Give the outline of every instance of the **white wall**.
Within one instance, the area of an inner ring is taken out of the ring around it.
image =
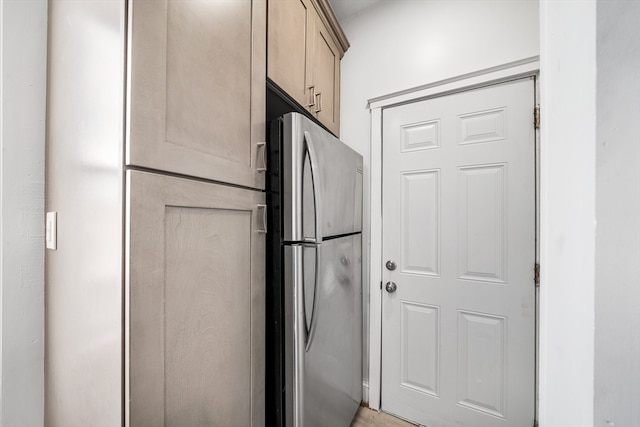
[[[43,424],[44,272],[44,249],[43,245],[45,100],[46,90],[47,0],[0,0],[1,40],[1,78],[0,144],[1,152],[0,191],[1,251],[0,258],[1,280],[1,328],[1,365],[0,427],[35,427]]]
[[[539,55],[538,0],[504,1],[470,0],[395,0],[381,2],[359,15],[352,16],[341,23],[351,45],[342,62],[341,123],[341,139],[364,155],[365,195],[364,229],[368,230],[370,223],[370,117],[366,101],[372,98],[534,56]],[[364,235],[365,255],[363,261],[365,271],[364,284],[368,283],[370,235],[367,231]],[[368,290],[365,285],[365,300],[368,301]],[[368,305],[364,314],[368,317]],[[368,338],[368,327],[365,334]]]
[[[593,422],[593,364],[595,224],[595,129],[596,111],[595,0],[571,1],[542,0],[540,13],[541,27],[541,220],[540,355],[540,423],[542,427],[591,426]]]
[[[596,199],[597,229],[595,265],[596,282],[595,295],[595,405],[594,426],[640,426],[640,20],[640,1],[597,1],[597,94]]]
[[[539,418],[541,427],[637,425],[640,421],[640,268],[640,100],[640,2],[601,0],[597,0],[566,1],[541,0],[540,7],[541,103],[541,236],[540,389]],[[538,54],[537,2],[416,2],[385,2],[359,16],[348,19],[343,25],[352,45],[343,62],[342,139],[364,153],[366,177],[370,176],[370,126],[366,103],[368,99]]]

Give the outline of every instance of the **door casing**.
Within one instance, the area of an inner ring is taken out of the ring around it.
[[[393,106],[470,90],[531,76],[535,77],[535,89],[536,105],[539,105],[540,67],[539,57],[536,56],[467,74],[375,98],[369,100],[368,105],[371,116],[371,154],[370,175],[371,201],[370,235],[371,243],[369,281],[370,290],[369,307],[369,366],[368,391],[365,386],[365,401],[367,396],[369,407],[379,411],[381,406],[382,308],[382,269],[383,265],[382,252],[382,109]],[[540,160],[540,131],[536,129],[535,141],[536,147],[535,151],[536,163],[535,169],[536,207],[536,263],[539,263],[540,230],[539,219],[540,186],[539,182]],[[538,419],[539,326],[538,328],[540,307],[539,291],[536,287],[536,389],[535,418]]]

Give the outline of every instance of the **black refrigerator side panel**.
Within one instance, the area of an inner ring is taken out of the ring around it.
[[[267,247],[266,266],[267,270],[266,297],[267,304],[266,315],[266,386],[265,390],[266,406],[266,427],[284,427],[285,400],[284,341],[283,308],[283,273],[282,269],[283,249],[281,238],[282,225],[280,167],[280,146],[282,127],[282,120],[278,119],[267,124],[267,133],[269,137],[267,142],[268,154],[267,158],[266,197],[268,209],[267,216]]]

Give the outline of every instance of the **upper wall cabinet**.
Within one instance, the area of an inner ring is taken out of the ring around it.
[[[335,134],[339,135],[340,103],[340,61],[349,46],[348,42],[326,0],[269,0],[268,15],[268,48],[267,75],[275,83]]]
[[[306,53],[312,51],[311,37],[307,37],[307,34],[312,34],[316,16],[313,12],[313,6],[310,0],[269,0],[268,7],[268,51],[267,72],[268,76],[301,105],[308,107],[309,94],[308,90],[312,79]]]
[[[203,178],[260,189],[264,189],[264,150],[265,126],[266,0],[209,1],[205,0],[157,1],[129,0],[128,94],[128,125],[126,152],[126,164]]]

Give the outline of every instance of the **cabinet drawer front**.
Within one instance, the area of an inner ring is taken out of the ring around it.
[[[263,189],[264,175],[256,170],[259,161],[256,143],[264,140],[266,0],[233,0],[212,2],[203,0],[159,1],[131,0],[129,6],[128,123],[126,159],[128,164]]]
[[[126,343],[127,425],[134,426],[234,425],[261,426],[264,422],[264,235],[258,231],[262,217],[257,206],[264,203],[264,193],[129,170],[127,177],[127,219],[128,240],[126,294]]]

